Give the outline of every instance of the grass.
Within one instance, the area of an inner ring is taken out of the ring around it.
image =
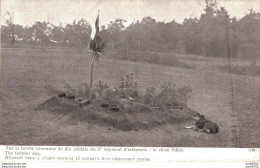
[[[222,71],[229,72],[229,71],[234,74],[243,75],[247,76],[260,77],[260,66],[252,65],[226,65],[222,66],[219,66],[219,67]]]
[[[201,61],[200,64],[196,63],[196,69],[191,69],[137,62],[133,62],[122,60],[106,59],[106,55],[103,55],[100,61],[95,68],[94,73],[94,82],[96,83],[101,79],[111,86],[117,86],[122,76],[130,72],[134,72],[136,80],[140,81],[138,87],[141,93],[145,93],[148,87],[160,88],[162,81],[169,81],[176,84],[177,88],[189,84],[192,89],[192,94],[187,104],[191,108],[204,114],[210,120],[217,123],[220,127],[220,132],[213,136],[184,129],[185,125],[189,125],[194,123],[189,121],[176,124],[168,124],[162,125],[150,130],[144,130],[124,132],[107,125],[102,126],[71,120],[68,115],[58,114],[53,114],[46,111],[35,111],[34,109],[41,103],[50,98],[44,87],[49,86],[59,89],[63,89],[62,79],[66,80],[73,88],[77,88],[79,83],[84,83],[88,82],[91,57],[84,52],[80,52],[71,53],[66,50],[58,52],[43,52],[28,50],[2,50],[1,53],[1,108],[0,125],[1,129],[0,144],[33,145],[70,145],[115,146],[159,146],[214,147],[247,147],[260,146],[258,125],[260,124],[258,119],[259,113],[259,87],[260,82],[258,78],[246,78],[242,75],[238,76],[232,76],[233,86],[230,85],[230,75],[221,71],[217,66],[211,66],[215,62]],[[226,63],[226,60],[218,59],[222,61],[217,64]],[[187,60],[187,64],[195,64],[194,62]]]
[[[188,109],[178,109],[170,108],[172,109],[164,108],[160,108],[160,110],[145,105],[141,103],[133,102],[127,106],[119,102],[116,104],[120,106],[120,111],[110,111],[109,108],[100,107],[100,100],[92,100],[90,105],[85,106],[84,108],[80,108],[73,100],[69,100],[64,98],[59,98],[56,96],[54,96],[39,105],[36,109],[42,111],[47,111],[51,112],[55,114],[60,114],[69,117],[67,121],[71,120],[77,122],[85,122],[96,125],[115,128],[122,131],[131,131],[150,130],[156,127],[163,125],[170,124],[174,124],[191,120],[193,115],[196,114]]]
[[[108,57],[118,59],[132,61],[137,62],[141,62],[157,64],[166,65],[176,67],[191,69],[195,68],[195,67],[182,61],[181,59],[176,56],[172,54],[159,53],[153,52],[147,52],[131,51],[127,51],[119,50],[115,52],[110,50],[110,51],[107,52]]]

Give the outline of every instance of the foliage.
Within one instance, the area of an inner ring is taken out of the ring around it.
[[[1,31],[1,37],[2,35],[4,41],[7,42],[11,39],[8,39],[11,35],[12,26],[15,32],[14,32],[18,39],[22,39],[23,43],[33,44],[35,45],[40,44],[41,46],[52,45],[58,45],[67,47],[86,47],[88,44],[90,39],[91,29],[90,23],[83,19],[77,20],[79,21],[74,20],[72,24],[69,24],[56,26],[51,23],[47,22],[43,22],[37,21],[30,27],[24,27],[20,25],[16,24],[13,24],[8,18],[8,22],[7,26],[2,26],[3,31]]]
[[[244,57],[254,56],[255,57],[259,56],[260,30],[260,13],[250,9],[246,15],[240,19],[230,18],[227,10],[222,7],[219,8],[216,0],[205,0],[205,7],[203,12],[199,18],[188,18],[184,19],[183,23],[177,23],[173,20],[167,23],[163,22],[158,22],[154,19],[150,17],[146,17],[141,20],[137,20],[126,27],[125,24],[126,20],[120,18],[110,22],[108,25],[104,25],[99,33],[102,39],[106,39],[107,44],[107,48],[118,50],[130,51],[165,52],[169,52],[193,54],[202,54],[208,56],[223,57],[227,55],[227,40],[229,41],[230,49],[230,55],[233,57],[243,56]],[[25,43],[45,45],[56,45],[68,47],[87,47],[90,41],[91,27],[88,21],[81,19],[70,24],[56,26],[47,22],[36,22],[32,27],[23,27],[12,22],[13,17],[6,20],[6,25],[2,26],[1,36],[3,42],[8,42],[15,37],[15,41],[21,40]],[[96,50],[103,51],[105,43],[105,40],[102,46]]]
[[[89,95],[90,91],[90,88],[87,82],[83,82],[79,84],[81,85],[78,86],[78,89],[77,94],[82,97],[89,97],[90,93]],[[94,93],[93,95],[95,95]]]
[[[157,106],[161,107],[166,106],[179,106],[186,107],[192,91],[192,89],[189,85],[178,88],[175,84],[168,82],[163,82],[160,89],[157,94],[154,87],[148,87],[143,96],[138,90],[138,81],[134,77],[134,73],[128,73],[119,81],[119,85],[113,89],[110,88],[110,86],[102,81],[96,83],[94,88],[90,89],[90,86],[85,82],[81,83],[77,89],[75,89],[64,80],[63,79],[64,86],[67,90],[66,93],[71,93],[78,96],[82,97],[86,97],[92,99],[103,100],[110,103],[119,105],[126,104],[131,106],[135,109],[143,106],[147,107],[152,106]],[[94,93],[89,94],[91,90]],[[139,105],[135,105],[139,102]],[[90,98],[89,95],[93,96]]]
[[[63,83],[63,87],[65,88],[65,92],[68,94],[71,94],[76,95],[80,97],[90,98],[89,96],[90,94],[89,94],[91,90],[90,89],[90,88],[87,82],[81,82],[76,89],[71,86],[67,81],[63,79],[62,81]],[[96,91],[95,89],[91,91],[93,92],[91,95],[92,95],[91,99],[96,97]]]
[[[63,85],[63,86],[66,90],[66,93],[72,94],[76,94],[77,92],[77,90],[72,87],[66,80],[62,79]]]
[[[36,44],[36,41],[39,41],[41,43],[42,47],[50,42],[50,40],[49,36],[50,36],[53,25],[51,23],[47,22],[41,22],[37,21],[32,27],[32,40],[34,40]]]
[[[151,104],[152,103],[155,96],[155,88],[153,87],[148,87],[146,90],[146,92],[142,98],[142,102],[145,104]]]
[[[98,97],[102,98],[104,95],[104,91],[107,89],[109,89],[109,85],[100,80],[99,81],[95,86],[96,93]]]
[[[137,89],[138,85],[138,81],[134,79],[134,74],[132,73],[127,74],[125,77],[123,77],[121,78],[118,88],[120,96],[120,97],[129,99],[130,98],[136,98],[138,97],[138,93]]]
[[[160,90],[159,94],[154,97],[153,96],[152,104],[156,106],[187,106],[187,102],[190,97],[191,91],[192,93],[192,88],[188,85],[189,86],[184,86],[180,88],[177,88],[176,85],[169,82],[164,81],[161,86],[161,90]]]

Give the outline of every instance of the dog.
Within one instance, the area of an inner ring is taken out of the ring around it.
[[[197,113],[199,114],[195,114],[193,118],[195,121],[195,127],[193,126],[189,127],[185,127],[189,129],[193,129],[194,131],[205,132],[209,134],[215,134],[219,132],[219,128],[217,124],[206,119],[205,118],[203,114]]]

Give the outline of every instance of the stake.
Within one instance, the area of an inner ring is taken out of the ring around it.
[[[92,82],[93,78],[92,80],[93,76],[93,69],[95,58],[95,53],[93,53],[92,57],[91,68],[90,81],[90,88],[92,88]]]
[[[91,100],[93,92],[92,88],[93,74],[93,70],[95,58],[95,53],[93,53],[92,57],[91,68],[90,72],[91,70],[90,74],[91,72],[90,77],[90,82],[89,91],[89,95],[88,95]]]

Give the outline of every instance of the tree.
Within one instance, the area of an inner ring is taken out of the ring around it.
[[[259,40],[260,38],[256,38],[260,36],[260,13],[257,13],[251,9],[250,9],[248,14],[247,14],[242,18],[240,19],[239,24],[239,29],[241,33],[241,40],[244,42],[248,41],[247,42],[251,41],[251,42],[255,43],[259,42]]]
[[[1,28],[1,42],[10,42],[9,32],[9,28],[6,26],[2,25]]]
[[[63,43],[64,35],[64,31],[61,23],[59,26],[54,26],[51,32],[51,40],[54,42],[58,42],[56,43],[61,44]]]
[[[259,57],[260,49],[259,50],[260,38],[260,15],[259,11],[258,13],[251,9],[250,8],[249,13],[248,13],[242,18],[238,21],[238,26],[237,26],[239,34],[238,33],[239,44],[241,55],[248,57]]]
[[[185,19],[182,26],[181,31],[181,38],[180,38],[184,45],[186,49],[186,52],[190,54],[200,54],[205,53],[202,51],[203,41],[201,38],[202,34],[202,30],[200,28],[199,21],[195,18],[196,19],[191,19],[191,18],[189,19]]]
[[[179,51],[180,44],[182,43],[181,36],[181,25],[177,23],[174,20],[168,23],[161,22],[157,24],[157,31],[160,33],[156,35],[157,50],[165,51],[169,51],[174,52]]]
[[[90,38],[91,30],[91,25],[86,20],[82,19],[78,21],[77,24],[72,25],[74,26],[75,33],[77,37],[77,45],[82,46],[87,46],[89,42]]]
[[[9,33],[8,32],[8,36],[12,37],[11,38],[11,44],[14,48],[15,43],[15,39],[14,28],[14,13],[13,11],[12,16],[7,10],[6,15],[6,19],[7,29]]]
[[[214,54],[214,52],[212,52],[214,45],[215,40],[216,42],[216,30],[215,32],[216,26],[216,21],[215,17],[216,13],[215,6],[214,2],[207,0],[205,0],[206,4],[206,8],[204,9],[205,13],[201,15],[199,22],[198,21],[200,32],[200,39],[202,51],[203,54],[207,56]]]
[[[30,43],[34,41],[33,38],[33,28],[31,27],[25,27],[23,30],[23,40]]]
[[[124,24],[126,21],[122,19],[116,19],[115,21],[111,21],[108,25],[107,32],[107,37],[112,46],[112,48],[117,49],[119,49],[120,41],[123,38],[121,37],[122,33],[121,32],[123,31],[125,27]]]
[[[33,38],[35,41],[36,44],[39,41],[41,44],[42,49],[44,47],[42,46],[49,44],[50,42],[50,35],[54,26],[51,23],[47,22],[41,22],[37,21],[32,27],[33,31]]]
[[[77,46],[83,47],[88,45],[90,39],[91,29],[91,25],[86,20],[82,19],[78,20],[80,21],[73,20],[73,24],[68,24],[64,27],[66,28],[56,28],[54,33],[63,34],[63,40],[64,44],[70,46],[70,47]],[[60,31],[61,30],[63,31]]]

